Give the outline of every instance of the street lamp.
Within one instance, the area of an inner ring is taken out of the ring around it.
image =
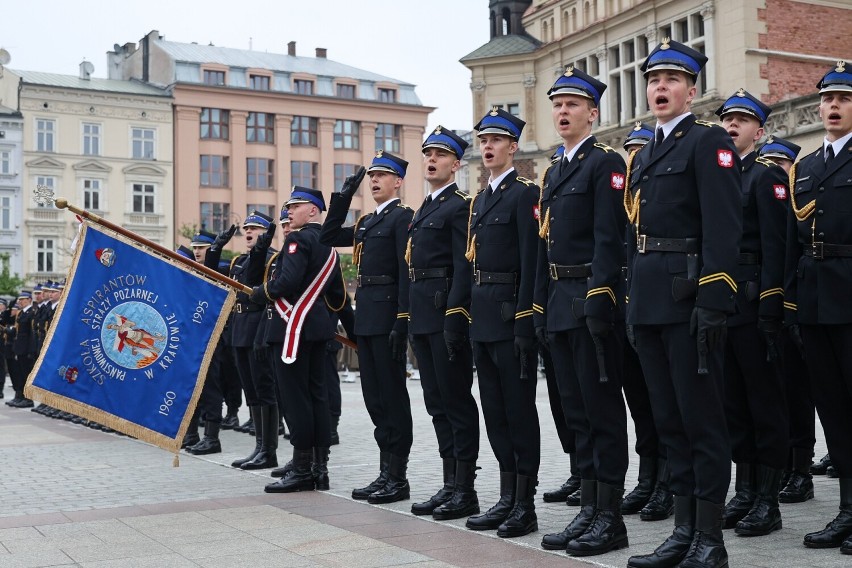
[[[237,213],[233,212],[230,215],[230,219],[234,220],[237,227],[236,231],[233,235],[241,237],[244,235],[241,231],[241,226],[242,222],[240,217]]]

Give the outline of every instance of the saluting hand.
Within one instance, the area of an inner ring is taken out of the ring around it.
[[[212,251],[219,251],[223,249],[229,242],[235,233],[237,229],[237,225],[232,224],[229,229],[223,231],[218,234],[211,248]]]
[[[271,222],[265,233],[258,236],[255,245],[256,248],[260,250],[268,250],[271,245],[276,229],[276,224]]]
[[[349,198],[353,197],[357,191],[366,173],[366,169],[364,166],[360,166],[356,173],[347,177],[344,182],[340,190],[341,194]]]

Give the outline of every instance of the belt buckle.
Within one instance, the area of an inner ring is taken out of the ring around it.
[[[267,319],[271,320],[272,319],[272,308],[268,307],[267,307],[266,311],[267,315]]]
[[[243,313],[242,312],[242,305],[238,303],[237,303],[235,307],[236,307],[236,312],[239,314]]]
[[[362,278],[360,274],[359,273],[356,277],[357,287],[362,287]]]
[[[811,247],[812,255],[815,260],[824,260],[823,241],[813,241]]]
[[[415,269],[412,267],[410,267],[409,270],[409,278],[411,282],[414,282],[416,280],[415,275]]]
[[[647,235],[639,234],[637,237],[637,252],[643,254],[646,252],[646,247]]]
[[[549,263],[549,266],[550,276],[552,280],[559,280],[558,270],[558,266],[554,263]]]
[[[474,281],[476,285],[481,285],[481,271],[477,269],[477,270],[474,271]]]

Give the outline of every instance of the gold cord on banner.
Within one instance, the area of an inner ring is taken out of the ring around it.
[[[788,181],[791,206],[795,215],[799,221],[804,221],[812,214],[816,206],[815,203],[816,199],[812,200],[800,208],[797,205],[795,195],[795,186],[796,174],[798,163],[796,163],[790,169]]]

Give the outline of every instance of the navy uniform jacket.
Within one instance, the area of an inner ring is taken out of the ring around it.
[[[787,176],[783,169],[770,160],[758,157],[755,151],[742,159],[742,196],[743,233],[740,248],[741,256],[756,256],[746,262],[742,258],[735,270],[734,278],[737,283],[736,305],[737,313],[728,318],[728,325],[737,325],[756,321],[758,316],[783,319],[783,283],[785,248],[787,204]]]
[[[852,152],[852,138],[825,169],[822,149],[807,156],[794,166],[790,176],[795,205],[800,209],[815,200],[813,211],[804,221],[798,220],[792,207],[788,219],[785,301],[786,315],[791,323],[815,324],[852,324],[852,303],[849,299],[849,292],[852,288],[852,258],[824,256],[823,261],[804,255],[806,249],[811,249],[814,240],[824,243],[823,248],[830,244],[852,246]]]
[[[736,283],[734,278],[742,230],[741,163],[732,140],[724,129],[712,123],[697,120],[692,114],[681,121],[655,152],[651,141],[635,154],[629,173],[629,187],[633,196],[639,191],[639,233],[652,237],[674,239],[695,238],[699,240],[700,256],[689,259],[687,254],[675,252],[636,252],[636,232],[632,231],[627,323],[647,325],[688,322],[695,306],[733,314]],[[689,265],[693,258],[697,261],[695,294],[676,300],[673,294],[675,278],[685,279],[690,276]]]
[[[264,290],[268,299],[273,301],[282,298],[294,305],[320,272],[331,252],[331,248],[318,242],[321,226],[317,223],[309,223],[299,230],[291,232],[287,237],[271,277],[264,285]],[[341,279],[339,262],[335,262],[332,273],[306,317],[302,325],[301,338],[306,341],[326,341],[334,337],[336,326],[331,317],[324,296],[328,293],[334,297],[328,299],[329,304],[341,305],[343,301],[341,294],[345,292],[340,285]],[[273,306],[272,320],[267,322],[266,335],[266,343],[280,343],[284,341],[287,324]]]
[[[439,333],[445,330],[468,334],[470,319],[470,264],[465,257],[470,197],[464,193],[454,183],[442,190],[438,197],[419,209],[415,214],[410,229],[410,243],[409,266],[414,271],[426,269],[446,269],[446,278],[415,279],[410,285],[410,316],[409,333],[414,334],[426,334]]]
[[[35,314],[36,308],[32,306],[28,309],[19,311],[15,321],[16,334],[13,346],[13,351],[15,355],[20,356],[31,355],[35,356],[37,354],[34,324]]]
[[[619,317],[618,304],[623,302],[622,269],[625,259],[623,238],[626,221],[623,205],[623,192],[625,188],[625,163],[622,157],[611,148],[590,137],[577,150],[571,162],[560,172],[561,158],[555,160],[545,175],[541,195],[540,215],[543,227],[540,233],[534,312],[536,327],[544,325],[549,333],[585,326],[585,322],[576,317],[586,315],[612,322]],[[590,265],[590,277],[551,278],[551,264],[566,266]],[[575,299],[586,302],[575,313],[572,308]]]
[[[409,229],[414,211],[396,199],[390,203],[377,215],[373,213],[364,215],[351,227],[342,227],[351,203],[343,194],[333,192],[328,213],[322,228],[320,240],[324,245],[338,247],[354,245],[353,259],[358,267],[358,277],[365,281],[371,276],[383,276],[388,278],[389,283],[376,285],[360,285],[356,290],[355,331],[356,335],[387,335],[394,329],[407,333],[409,296],[409,278],[405,255]]]
[[[238,312],[236,306],[234,312],[230,319],[231,337],[231,346],[245,348],[252,347],[261,319],[265,317],[265,308],[249,301],[248,295],[238,291],[237,296]],[[230,269],[230,277],[247,286],[252,287],[262,284],[265,267],[268,261],[275,253],[275,249],[260,250],[254,246],[250,251],[235,258],[232,262]]]
[[[539,187],[531,181],[518,176],[516,171],[511,171],[491,196],[487,196],[488,188],[482,189],[471,202],[468,255],[473,265],[471,300],[471,323],[470,336],[473,341],[488,342],[512,340],[516,336],[534,337],[533,312],[533,299],[538,241],[538,213]],[[514,283],[477,283],[477,273],[514,273]]]

